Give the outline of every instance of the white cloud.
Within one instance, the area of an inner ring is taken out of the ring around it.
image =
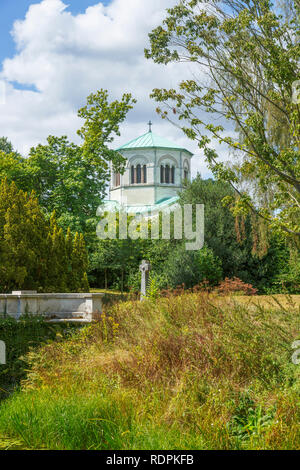
[[[68,135],[70,139],[76,140],[76,130],[81,124],[76,115],[77,109],[83,105],[88,94],[101,88],[109,89],[110,98],[120,98],[124,92],[131,92],[138,101],[136,107],[129,113],[127,121],[122,127],[122,136],[116,141],[116,145],[127,141],[147,131],[146,124],[150,117],[154,122],[154,130],[161,135],[180,143],[192,151],[199,152],[194,144],[183,136],[181,131],[157,117],[155,111],[156,103],[148,97],[154,87],[175,87],[181,77],[183,66],[178,65],[160,66],[144,58],[144,49],[148,43],[148,33],[163,20],[165,9],[175,4],[176,0],[153,0],[149,3],[142,0],[113,0],[106,8],[101,2],[87,9],[83,14],[72,15],[61,0],[44,0],[29,7],[25,19],[16,21],[12,32],[17,51],[14,57],[4,61],[0,79],[6,80],[6,97],[5,104],[0,105],[0,121],[1,135],[6,135],[21,152],[27,152],[31,146],[44,141],[48,135]],[[200,171],[204,176],[208,173],[202,157],[193,160],[194,173]],[[18,90],[12,86],[14,82],[35,87],[37,91]]]

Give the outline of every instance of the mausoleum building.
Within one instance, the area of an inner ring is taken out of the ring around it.
[[[190,180],[191,176],[191,159],[193,155],[190,151],[153,133],[151,129],[151,123],[149,123],[149,132],[131,141],[117,149],[126,159],[126,163],[125,170],[123,174],[111,172],[110,193],[110,201],[115,201],[117,205],[130,206],[134,212],[143,212],[153,207],[164,206],[175,203],[178,198],[178,193],[183,187],[184,180]]]

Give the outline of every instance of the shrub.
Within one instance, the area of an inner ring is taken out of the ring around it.
[[[222,278],[222,271],[221,262],[218,257],[214,256],[213,252],[205,246],[200,251],[187,251],[184,244],[178,246],[174,251],[170,253],[165,265],[163,274],[167,281],[167,285],[174,288],[184,283],[186,288],[190,288],[206,280],[212,285],[216,285]]]
[[[254,295],[257,293],[257,289],[255,288],[250,284],[248,284],[244,282],[240,279],[236,277],[232,279],[226,277],[225,280],[220,283],[216,289],[218,293],[227,295],[235,293],[237,294]]]
[[[57,223],[54,212],[49,221],[45,216],[34,193],[28,194],[18,189],[14,183],[9,183],[3,179],[0,185],[0,292],[8,292],[14,289],[34,289],[47,292],[56,291],[77,291],[89,289],[86,273],[88,259],[83,236],[76,234],[74,240],[69,229],[66,237]]]
[[[295,250],[291,255],[289,262],[285,267],[285,271],[279,275],[277,277],[274,283],[277,287],[277,291],[279,290],[286,293],[300,294],[300,252]]]

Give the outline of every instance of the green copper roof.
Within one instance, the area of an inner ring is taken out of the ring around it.
[[[123,205],[117,201],[111,200],[104,200],[103,202],[105,209],[99,207],[100,212],[96,214],[99,215],[107,210],[112,212],[122,210],[130,214],[142,214],[146,215],[150,213],[154,216],[161,212],[170,210],[175,209],[179,199],[179,196],[174,196],[169,198],[164,198],[151,205]]]
[[[173,143],[166,139],[157,135],[151,131],[137,138],[130,141],[117,149],[117,151],[121,150],[139,148],[159,148],[178,149],[186,151],[192,155],[192,153],[177,144]]]

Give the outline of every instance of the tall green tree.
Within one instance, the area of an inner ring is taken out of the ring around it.
[[[171,251],[164,265],[164,276],[168,286],[174,288],[182,284],[184,284],[186,288],[190,288],[207,280],[211,285],[215,285],[221,281],[223,273],[222,271],[221,260],[213,254],[212,250],[205,246],[200,250],[192,251],[187,251],[184,244],[180,244]]]
[[[83,121],[83,125],[78,132],[83,142],[77,145],[69,141],[66,136],[59,137],[49,136],[46,144],[40,144],[30,150],[28,158],[24,158],[15,152],[9,141],[5,138],[0,139],[0,177],[6,177],[10,181],[15,181],[19,188],[28,191],[34,190],[42,207],[49,216],[54,210],[60,226],[66,231],[69,226],[74,234],[77,231],[88,233],[95,232],[96,217],[96,211],[101,201],[105,197],[110,176],[110,166],[121,171],[125,160],[119,153],[111,149],[111,145],[115,137],[120,134],[119,127],[136,101],[128,94],[124,94],[120,100],[110,101],[107,90],[101,90],[88,96],[86,105],[78,111],[78,115]]]
[[[82,234],[76,233],[73,243],[73,247],[71,260],[72,274],[72,285],[74,290],[77,291],[84,290],[88,291],[89,289],[86,271],[88,267],[88,261],[87,252],[86,252],[84,239]]]
[[[229,184],[210,179],[204,180],[198,175],[191,183],[187,184],[180,196],[180,202],[182,205],[187,204],[204,204],[205,212],[205,241],[208,247],[213,250],[213,253],[222,260],[222,266],[225,277],[241,276],[245,275],[245,265],[251,256],[252,240],[249,220],[242,219],[236,221],[228,207],[222,205],[222,200],[226,197],[234,195],[234,191]]]
[[[5,178],[0,185],[0,290],[7,293],[13,289],[35,289],[48,292],[59,291],[79,291],[88,289],[86,273],[87,265],[87,253],[82,235],[75,235],[74,242],[70,233],[65,237],[62,230],[57,224],[54,212],[49,221],[45,216],[34,193],[29,194],[17,188],[16,183],[9,183]]]
[[[83,126],[78,130],[78,134],[83,140],[82,148],[84,157],[90,164],[96,168],[101,168],[102,174],[101,182],[104,182],[101,189],[102,195],[105,194],[105,183],[110,179],[110,168],[109,163],[111,162],[115,170],[120,170],[126,161],[121,155],[110,148],[110,144],[113,142],[115,135],[120,136],[120,131],[119,126],[125,119],[128,113],[136,102],[130,93],[123,94],[121,101],[116,100],[109,103],[107,90],[102,89],[88,96],[86,105],[78,111],[78,116],[84,120]]]
[[[21,156],[14,148],[11,142],[5,137],[0,137],[0,178],[6,178],[10,181],[15,181],[20,189],[28,189],[28,181],[25,175],[25,167],[26,159]]]
[[[238,277],[245,282],[253,284],[261,293],[270,290],[276,292],[279,288],[278,277],[284,273],[289,264],[290,252],[288,241],[281,235],[268,230],[264,223],[252,214],[243,216],[239,215],[233,216],[229,208],[222,203],[225,197],[232,196],[234,191],[229,184],[211,179],[204,180],[198,175],[182,192],[180,196],[180,204],[204,204],[205,212],[205,243],[212,250],[213,254],[221,260],[224,277]]]
[[[9,186],[5,180],[1,185],[0,193],[1,229],[0,235],[1,257],[1,283],[4,290],[19,286],[28,287],[32,285],[36,286],[39,280],[39,276],[45,267],[45,259],[47,251],[47,237],[46,222],[36,200],[33,195],[29,196],[25,193],[18,190],[14,183]]]
[[[188,137],[196,141],[204,153],[209,166],[216,177],[229,182],[234,188],[238,197],[230,199],[235,213],[254,212],[267,221],[270,226],[287,234],[300,236],[300,164],[299,151],[300,129],[300,101],[295,89],[299,75],[300,44],[299,39],[299,3],[291,0],[287,9],[279,9],[269,0],[182,0],[173,8],[169,9],[164,23],[150,33],[151,48],[145,51],[147,57],[158,63],[182,62],[191,63],[193,73],[178,85],[178,89],[155,89],[152,95],[160,104],[158,111],[162,117],[177,122]],[[241,164],[238,172],[221,162],[214,147],[214,142],[226,145],[229,151],[239,157]],[[265,199],[241,188],[240,174],[255,181],[262,193],[272,184],[273,198],[266,203]]]
[[[14,153],[12,152],[14,151],[12,143],[7,139],[9,138],[4,137],[0,137],[0,151],[5,153],[6,154]]]
[[[42,206],[49,215],[55,210],[59,222],[66,230],[69,225],[73,232],[86,229],[86,220],[96,215],[95,214],[99,201],[103,196],[101,192],[104,182],[102,176],[102,170],[100,166],[94,166],[84,158],[81,147],[73,143],[69,142],[66,136],[60,137],[49,136],[46,145],[41,144],[31,150],[24,170],[32,188],[36,193]]]

